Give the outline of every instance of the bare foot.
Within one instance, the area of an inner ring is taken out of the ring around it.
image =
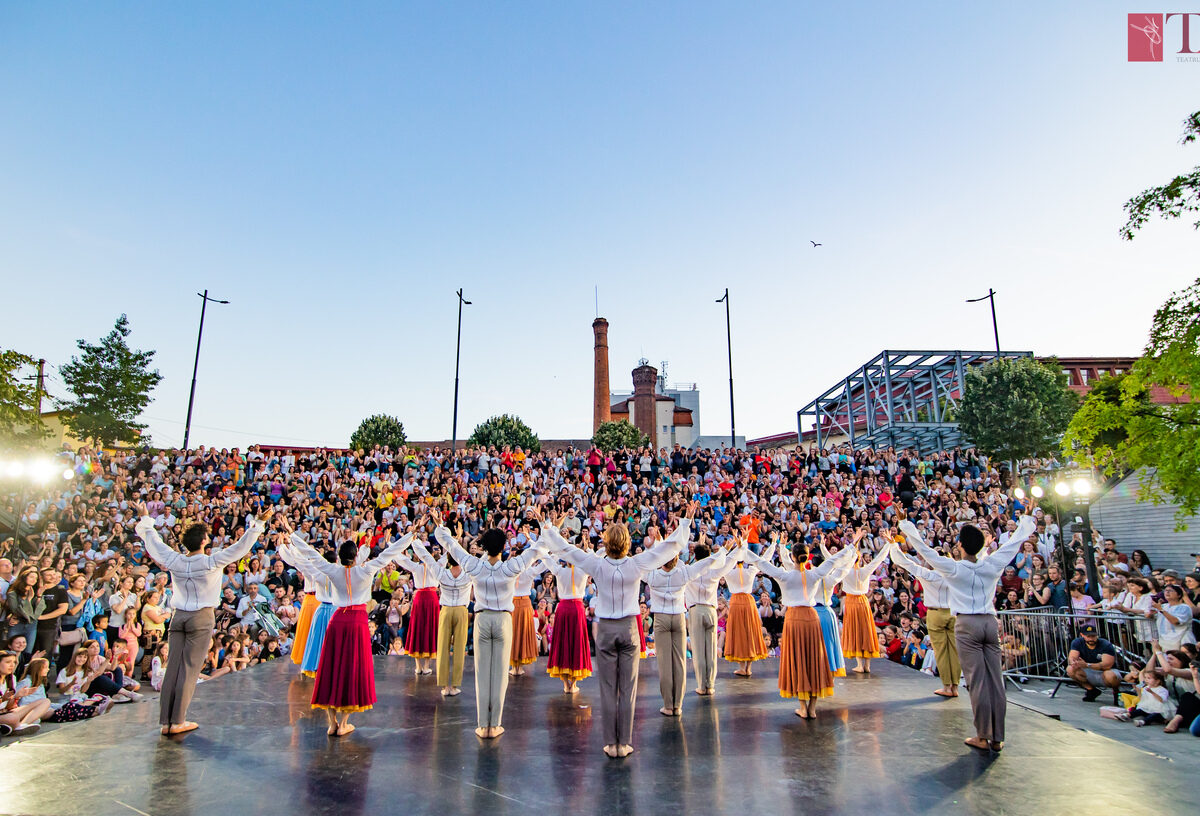
[[[460,695],[462,692],[461,688],[454,687],[448,692],[448,696],[452,696],[451,697]]]
[[[674,716],[674,709],[666,707],[660,708],[660,713],[666,716]]]
[[[949,698],[957,696],[950,691],[945,689],[934,690],[933,694],[942,697]]]
[[[861,667],[856,667],[852,669],[853,672],[861,674],[870,672],[866,669]]]
[[[189,732],[195,730],[199,727],[197,723],[189,721],[185,721],[184,723],[170,726],[170,734],[175,735]]]
[[[1004,743],[1001,741],[991,741],[990,744],[991,751],[998,752],[1002,751]]]
[[[622,758],[627,757],[634,752],[634,748],[630,745],[623,745],[618,747],[617,752],[617,756]]]
[[[488,735],[489,729],[482,727],[477,727],[475,731],[476,736],[482,739],[487,739]]]
[[[611,758],[618,758],[618,750],[617,746],[613,745],[606,745],[603,749],[604,753]]]
[[[680,708],[675,708],[673,712],[674,716],[681,716],[682,714],[682,709]]]
[[[450,689],[448,688],[443,688],[440,692],[442,696],[449,696],[450,694]]]
[[[700,696],[707,696],[711,694],[711,691],[703,689],[695,689],[695,693]]]
[[[798,708],[793,711],[798,717],[807,719],[807,713],[805,709]]]
[[[489,733],[490,738],[495,738],[501,736],[505,731],[504,727],[497,726],[491,728]]]
[[[169,726],[162,726],[161,730],[161,734],[163,735],[167,735],[170,733],[169,728]]]
[[[964,740],[965,744],[978,750],[986,751],[990,749],[990,742],[979,737],[973,737]]]
[[[751,677],[751,672],[747,671],[737,670],[733,673],[738,676]]]
[[[331,724],[327,730],[327,735],[331,736],[335,736],[337,732],[337,726]]]
[[[346,724],[338,728],[337,733],[338,736],[343,736],[347,735],[355,730],[356,726],[347,722]]]

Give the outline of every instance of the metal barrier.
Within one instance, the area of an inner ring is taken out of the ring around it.
[[[1070,682],[1067,670],[1070,643],[1080,635],[1080,628],[1089,623],[1097,627],[1099,636],[1112,643],[1117,657],[1114,669],[1124,674],[1134,664],[1144,664],[1152,635],[1153,623],[1142,617],[1100,612],[1080,613],[1067,609],[1048,609],[1035,609],[1000,611],[998,615],[1000,626],[1000,643],[1005,679],[1015,683],[1022,683],[1030,679]]]

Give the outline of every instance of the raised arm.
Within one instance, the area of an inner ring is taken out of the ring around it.
[[[890,546],[892,562],[904,569],[912,575],[924,580],[932,580],[940,576],[935,572],[917,563],[900,550],[899,546],[894,542],[890,542]]]
[[[401,553],[409,547],[415,539],[414,534],[410,532],[394,543],[385,548],[378,556],[365,562],[362,566],[373,572],[378,572],[389,562],[399,557]],[[438,574],[439,570],[435,565],[432,571]]]
[[[292,532],[289,539],[289,545],[302,559],[306,561],[310,569],[326,577],[338,577],[344,568],[331,562],[326,561],[322,555],[306,541],[298,535]],[[291,529],[289,526],[285,526],[285,530]]]
[[[685,517],[668,537],[657,542],[649,549],[631,558],[639,569],[649,571],[658,568],[678,555],[686,548],[690,533],[692,520],[696,511],[697,503],[693,501],[689,506]]]
[[[479,558],[471,554],[461,546],[458,540],[454,538],[448,529],[439,523],[434,532],[434,537],[443,547],[468,572],[477,571],[481,563]]]
[[[604,559],[596,554],[583,550],[562,536],[556,526],[551,524],[543,524],[542,529],[542,534],[539,540],[546,539],[552,554],[566,562],[582,569],[592,575],[600,562]]]
[[[1017,529],[1005,544],[1000,547],[988,556],[988,564],[994,564],[998,574],[1008,565],[1022,545],[1034,532],[1036,528],[1036,521],[1032,515],[1023,515],[1019,521]]]
[[[921,554],[934,570],[944,575],[952,574],[956,568],[957,562],[953,559],[939,554],[926,544],[913,523],[906,518],[900,521],[899,527],[905,538],[906,542],[910,544]]]
[[[166,569],[170,569],[181,555],[166,545],[155,528],[153,519],[145,512],[144,505],[139,505],[143,514],[135,527],[135,532],[144,543],[148,554],[157,564]]]
[[[247,555],[264,530],[274,513],[273,508],[269,508],[263,514],[252,522],[243,536],[235,543],[212,556],[213,563],[219,567],[223,567],[238,560]]]
[[[421,541],[416,537],[409,534],[411,541],[411,547],[418,560],[433,572],[440,575],[440,571],[442,567],[432,556]]]
[[[788,570],[772,563],[769,559],[754,553],[744,545],[730,555],[735,564],[737,560],[743,560],[752,563],[763,573],[782,583],[786,577]],[[769,549],[773,550],[774,545]]]

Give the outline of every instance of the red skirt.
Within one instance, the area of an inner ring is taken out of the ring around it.
[[[648,655],[647,643],[644,630],[644,623],[642,614],[639,612],[636,616],[640,645],[640,657],[645,659]]]
[[[548,675],[577,680],[589,677],[592,673],[592,666],[586,616],[581,599],[567,599],[559,602],[556,609],[548,662]]]
[[[363,711],[371,708],[376,700],[373,660],[365,604],[335,609],[325,634],[311,702],[312,707],[332,709],[340,713]]]
[[[438,595],[435,588],[430,587],[417,590],[411,607],[409,623],[405,644],[405,652],[411,657],[423,659],[437,657],[437,637],[440,607]]]

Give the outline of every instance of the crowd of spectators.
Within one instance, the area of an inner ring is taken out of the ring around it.
[[[896,534],[897,510],[903,507],[930,545],[949,553],[960,525],[973,523],[1003,544],[1025,507],[1006,472],[971,449],[924,454],[908,450],[688,450],[676,447],[617,451],[496,449],[367,451],[262,449],[132,450],[106,453],[86,447],[60,454],[78,477],[17,507],[14,494],[0,504],[10,518],[20,513],[20,537],[0,542],[0,596],[7,614],[0,624],[0,731],[28,731],[41,719],[64,722],[98,716],[115,703],[136,701],[148,686],[157,689],[168,655],[164,633],[170,622],[172,587],[134,533],[134,507],[141,501],[169,546],[196,520],[209,524],[214,550],[234,542],[266,504],[275,505],[318,550],[352,539],[377,553],[435,506],[470,539],[488,526],[504,528],[515,551],[539,533],[528,510],[569,514],[564,533],[583,542],[598,540],[605,523],[627,522],[636,550],[659,536],[689,500],[699,501],[692,547],[702,534],[718,547],[739,530],[758,553],[771,541],[839,550],[865,525],[862,547],[869,553],[886,545],[882,533]],[[1037,529],[1006,571],[997,592],[997,607],[1004,610],[1065,609],[1093,615],[1137,615],[1139,644],[1152,672],[1176,668],[1165,686],[1175,703],[1195,697],[1192,674],[1200,574],[1155,569],[1142,549],[1125,553],[1095,532],[1100,587],[1088,586],[1082,533],[1064,534],[1053,514],[1038,507]],[[288,654],[302,596],[302,579],[277,556],[278,533],[269,533],[243,561],[226,568],[214,642],[203,671],[206,681]],[[869,601],[886,658],[929,673],[935,672],[920,583],[884,560],[871,584]],[[379,573],[370,611],[375,653],[400,655],[413,592],[411,576],[392,565]],[[769,644],[776,649],[784,615],[779,587],[760,574],[753,591]],[[543,654],[552,631],[557,595],[552,574],[536,580],[531,592]],[[722,585],[717,628],[723,630],[729,592]],[[1052,461],[1026,463],[1040,471],[1058,466]],[[648,610],[644,629],[653,642]]]

